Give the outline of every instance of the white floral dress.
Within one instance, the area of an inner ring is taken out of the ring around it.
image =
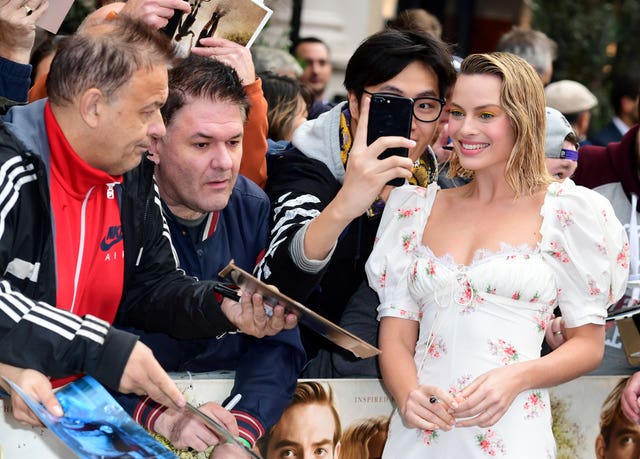
[[[478,251],[469,267],[456,265],[451,256],[437,257],[421,243],[423,232],[438,190],[436,183],[424,188],[406,185],[393,191],[386,204],[375,245],[366,267],[369,283],[378,293],[381,302],[378,317],[392,316],[420,322],[420,331],[414,359],[418,372],[419,384],[430,384],[449,389],[450,394],[456,394],[477,377],[494,368],[539,357],[545,330],[555,306],[559,304],[567,327],[575,327],[590,323],[603,324],[607,306],[622,295],[628,274],[628,244],[626,234],[607,200],[593,191],[577,186],[569,179],[549,185],[541,211],[541,240],[536,248],[503,246],[499,252]],[[555,458],[556,449],[551,427],[550,403],[547,391],[541,389],[522,392],[498,423],[489,428],[455,428],[450,431],[425,431],[405,427],[397,410],[393,415],[383,458],[464,458],[503,457],[522,459]]]

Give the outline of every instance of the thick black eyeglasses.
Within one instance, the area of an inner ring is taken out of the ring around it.
[[[420,97],[415,99],[404,97],[404,98],[412,101],[413,107],[413,114],[416,119],[422,122],[433,122],[437,120],[441,114],[446,101],[443,99],[432,97]],[[371,96],[377,95],[386,96],[392,95],[396,97],[401,97],[396,94],[386,93],[372,93],[363,89],[363,92]]]

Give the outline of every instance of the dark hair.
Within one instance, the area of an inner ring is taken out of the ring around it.
[[[617,116],[621,113],[621,99],[626,96],[631,99],[638,97],[640,86],[640,76],[633,74],[613,74],[610,79],[611,83],[610,102]]]
[[[322,44],[326,48],[328,53],[330,52],[328,45],[324,41],[319,38],[312,36],[302,37],[294,41],[290,47],[290,53],[295,56],[296,55],[296,51],[299,45],[306,43],[313,43]]]
[[[122,15],[110,20],[84,28],[61,43],[53,60],[47,80],[47,93],[51,103],[61,105],[73,102],[76,96],[91,88],[99,88],[108,99],[128,82],[136,71],[170,63],[174,56],[169,37],[158,32],[143,22]]]
[[[188,102],[188,98],[205,98],[216,101],[227,102],[239,106],[245,121],[249,108],[249,102],[240,80],[235,70],[231,67],[217,60],[192,54],[169,71],[169,92],[167,100],[161,111],[164,123],[168,127],[174,114]]]
[[[435,73],[438,79],[439,97],[444,97],[449,87],[455,80],[456,74],[451,62],[451,55],[447,45],[438,39],[429,34],[418,31],[387,29],[372,35],[363,41],[354,53],[348,62],[345,74],[344,85],[347,91],[354,91],[359,101],[365,87],[382,83],[391,79],[400,73],[409,64],[415,62],[421,62],[431,68]]]
[[[280,140],[284,139],[291,128],[292,122],[297,110],[300,96],[304,99],[308,109],[313,101],[313,97],[309,89],[298,80],[271,72],[264,72],[259,74],[262,81],[262,87],[264,95],[268,105],[267,117],[268,121],[268,138],[275,140]]]

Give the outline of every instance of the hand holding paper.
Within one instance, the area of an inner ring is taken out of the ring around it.
[[[243,86],[253,83],[256,79],[255,69],[252,56],[249,49],[234,42],[223,38],[216,38],[211,37],[201,39],[197,46],[191,49],[191,53],[214,58],[230,66],[236,70]]]
[[[175,459],[175,455],[155,440],[122,409],[111,396],[96,380],[89,376],[84,377],[67,385],[57,391],[56,396],[65,413],[62,417],[52,416],[39,402],[35,400],[13,381],[5,379],[13,392],[20,396],[45,425],[67,445],[74,454],[83,459],[93,459],[97,457],[130,457],[168,459]]]
[[[120,13],[125,14],[131,17],[139,19],[145,22],[152,27],[159,29],[165,26],[174,14],[176,10],[187,13],[191,12],[190,3],[183,0],[128,0]]]
[[[58,417],[63,415],[63,410],[55,396],[49,379],[43,374],[35,370],[19,368],[4,364],[0,364],[0,375],[14,382],[35,400],[43,404],[44,406],[51,415]],[[43,426],[42,422],[21,397],[17,395],[11,386],[4,379],[0,378],[0,385],[10,394],[11,398],[13,414],[16,419],[23,424],[35,426]]]
[[[32,0],[26,3],[20,0],[0,0],[0,56],[18,63],[24,64],[28,64],[35,38],[36,23],[47,9],[49,3],[45,0]]]
[[[168,375],[162,368],[149,348],[141,342],[137,342],[133,349],[125,367],[120,383],[119,391],[123,393],[134,393],[140,395],[147,395],[157,402],[179,410],[183,408],[185,404],[183,395]]]
[[[297,324],[297,317],[293,314],[287,313],[283,305],[268,305],[272,307],[272,314],[268,315],[265,309],[265,303],[261,294],[244,291],[239,303],[225,298],[221,306],[223,311],[232,324],[233,324],[243,333],[260,338],[266,336],[271,336],[275,335],[284,329],[293,329]]]

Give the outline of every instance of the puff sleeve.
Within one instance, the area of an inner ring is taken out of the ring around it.
[[[408,283],[410,268],[416,262],[412,252],[420,243],[429,210],[428,201],[433,202],[437,188],[437,184],[433,184],[427,189],[410,185],[405,185],[392,191],[386,204],[371,254],[365,268],[369,284],[378,294],[380,301],[378,309],[378,319],[385,316],[397,317],[419,321],[419,305],[410,295]]]
[[[549,186],[541,213],[543,218],[541,247],[541,253],[554,272],[558,293],[557,298],[566,326],[572,328],[590,323],[603,324],[607,313],[607,306],[617,301],[624,293],[629,270],[629,246],[626,232],[618,220],[608,200],[596,192],[586,188],[575,185],[569,178],[560,183],[554,183]]]

